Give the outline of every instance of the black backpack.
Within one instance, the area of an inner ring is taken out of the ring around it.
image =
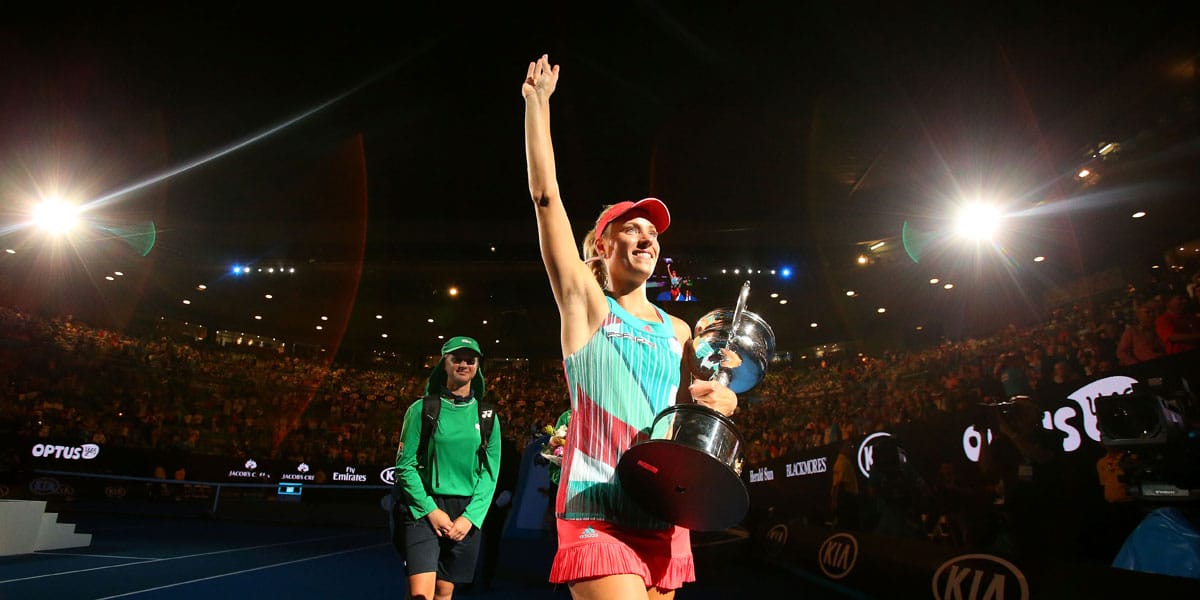
[[[436,452],[429,454],[429,443],[438,422],[442,404],[440,394],[432,393],[422,398],[422,410],[420,440],[416,455],[419,469],[427,467],[422,464],[422,457],[428,456],[428,462],[432,463],[436,458]],[[406,550],[405,529],[405,515],[400,511],[408,509],[401,486],[400,478],[396,476],[391,492],[392,508],[389,514],[389,527],[394,548],[403,556]],[[482,400],[477,400],[478,417],[480,428],[481,442],[477,451],[479,462],[491,473],[491,467],[485,459],[495,421],[495,404]]]

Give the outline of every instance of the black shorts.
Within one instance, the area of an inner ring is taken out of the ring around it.
[[[406,572],[408,576],[436,571],[437,579],[456,583],[470,583],[473,579],[480,546],[481,533],[478,527],[474,525],[461,542],[439,537],[434,532],[427,516],[413,521],[409,512],[405,511],[404,525],[406,529]],[[433,496],[436,505],[450,516],[452,520],[460,517],[470,501],[470,497],[452,496]]]

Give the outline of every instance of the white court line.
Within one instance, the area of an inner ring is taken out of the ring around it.
[[[315,556],[298,559],[216,575],[140,590],[99,598],[95,600],[107,600],[166,589],[194,583],[263,570],[277,567],[354,552],[381,546],[390,545],[388,542],[384,542]]]
[[[37,551],[32,554],[39,555],[68,556],[77,557],[94,557],[120,559],[136,560],[149,561],[162,560],[162,557],[140,557],[124,555],[109,555],[99,554],[79,553],[57,552]]]
[[[305,539],[264,545],[229,549],[195,554],[153,559],[140,562],[133,562],[124,564],[104,566],[45,574],[27,577],[4,580],[0,580],[0,585],[10,583],[64,575],[72,575],[80,573],[148,564],[157,562],[168,561],[235,552],[289,545],[363,535],[363,533],[356,533]]]

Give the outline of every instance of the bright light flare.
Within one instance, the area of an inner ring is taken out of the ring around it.
[[[34,222],[43,229],[53,234],[57,235],[65,233],[76,227],[79,223],[79,207],[68,203],[56,198],[48,198],[33,208]]]
[[[962,207],[957,215],[955,223],[955,230],[958,235],[967,239],[979,241],[990,240],[998,228],[1001,217],[1000,210],[993,206],[975,203]]]

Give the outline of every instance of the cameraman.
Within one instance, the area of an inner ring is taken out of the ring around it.
[[[1071,484],[1072,475],[1057,458],[1055,450],[1060,441],[1057,433],[1044,429],[1041,425],[1043,410],[1028,396],[1015,396],[994,413],[996,426],[1000,434],[991,445],[985,445],[980,461],[981,469],[990,481],[997,481],[1002,493],[996,502],[1003,505],[1004,522],[1000,534],[1008,533],[1013,550],[1020,556],[1063,551],[1073,543],[1078,527],[1068,522],[1076,516],[1069,506],[1061,505],[1071,494],[1063,491],[1062,486]]]

